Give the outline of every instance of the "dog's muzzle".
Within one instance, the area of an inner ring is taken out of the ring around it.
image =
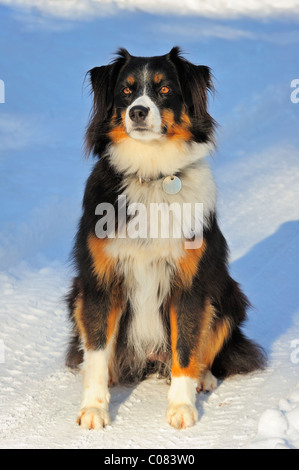
[[[162,134],[161,131],[161,118],[159,110],[155,103],[146,95],[142,95],[133,102],[127,110],[125,118],[126,132],[133,138],[139,140],[151,140],[160,138]]]

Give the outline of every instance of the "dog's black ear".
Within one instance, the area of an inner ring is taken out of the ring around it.
[[[85,142],[86,152],[89,155],[92,151],[96,154],[100,152],[100,150],[105,144],[105,137],[112,113],[113,108],[114,92],[115,85],[120,71],[124,64],[128,61],[130,54],[124,49],[119,49],[117,56],[111,64],[105,66],[95,67],[88,72],[90,79],[91,89],[93,96],[93,105],[89,122],[86,134]]]
[[[119,48],[117,52],[116,53],[116,60],[115,58],[114,62],[119,62],[121,59],[125,63],[129,61],[131,57],[130,53],[124,48]]]
[[[175,47],[169,52],[168,56],[169,60],[174,64],[177,72],[185,104],[190,112],[194,115],[194,118],[199,118],[207,112],[207,99],[208,91],[214,91],[211,69],[207,66],[201,65],[194,65],[182,56],[182,52],[179,47]]]
[[[98,107],[97,112],[102,112],[104,117],[110,109],[113,103],[113,95],[111,92],[111,86],[110,78],[113,66],[110,65],[92,68],[89,72],[91,85],[92,85],[92,90],[94,97],[94,107]]]
[[[120,48],[116,53],[116,57],[110,65],[102,66],[91,69],[88,73],[90,76],[90,80],[95,101],[107,106],[109,110],[112,105],[113,99],[113,95],[111,92],[116,81],[120,69],[131,57],[128,51],[124,48]]]
[[[207,111],[208,91],[214,91],[211,69],[207,66],[201,65],[194,65],[183,57],[179,47],[174,47],[167,56],[168,60],[172,62],[176,70],[180,85],[182,94],[187,111],[189,115],[192,119],[195,127],[201,128],[204,133],[209,134],[212,130],[215,123]]]
[[[92,152],[96,153],[96,147],[99,148],[100,141],[104,138],[106,125],[113,105],[113,95],[110,83],[110,77],[113,65],[107,65],[105,66],[95,67],[88,72],[91,86],[91,92],[93,95],[93,103],[85,138],[85,148],[87,156]]]

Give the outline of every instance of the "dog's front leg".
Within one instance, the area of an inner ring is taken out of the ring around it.
[[[78,300],[78,304],[76,308],[75,317],[77,326],[80,330],[80,335],[84,345],[83,386],[84,387],[81,407],[77,421],[80,426],[84,429],[98,429],[110,424],[109,410],[108,412],[110,396],[108,386],[109,376],[108,367],[109,361],[114,352],[115,338],[117,331],[117,327],[121,312],[121,306],[112,306],[111,299],[104,299],[102,295],[98,297],[89,293]]]
[[[217,311],[212,302],[207,298],[202,300],[191,293],[184,292],[178,302],[173,301],[170,308],[170,321],[172,356],[172,380],[169,392],[169,406],[167,412],[167,418],[170,424],[178,429],[192,426],[197,421],[197,411],[195,407],[196,391],[201,385],[204,390],[213,390],[217,384],[216,378],[212,375],[211,370],[214,359],[230,336],[231,330],[229,319],[224,315]]]
[[[197,420],[198,414],[195,406],[195,402],[197,382],[194,378],[187,375],[183,375],[178,377],[172,375],[172,380],[168,396],[169,404],[166,415],[168,421],[174,428],[180,429],[193,426]]]
[[[200,373],[200,366],[195,353],[196,345],[196,331],[188,332],[187,324],[184,330],[180,324],[179,315],[183,315],[179,311],[177,304],[173,303],[170,309],[170,321],[171,337],[172,359],[171,382],[168,396],[169,404],[166,415],[168,422],[174,427],[178,429],[189,427],[195,424],[198,414],[195,406],[196,394],[196,390]]]
[[[98,350],[85,350],[84,353],[83,387],[84,387],[82,403],[77,422],[84,429],[98,429],[110,424],[109,407],[110,394],[108,388],[108,371],[109,347]]]

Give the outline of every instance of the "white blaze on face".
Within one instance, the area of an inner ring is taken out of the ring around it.
[[[147,94],[148,80],[148,70],[146,65],[143,72],[143,94],[134,100],[131,104],[126,111],[125,120],[126,132],[133,138],[137,140],[148,141],[159,139],[162,136],[161,131],[161,126],[162,122],[160,112],[158,108],[152,100]],[[148,113],[144,122],[144,130],[136,130],[136,125],[130,117],[130,110],[135,106],[142,106],[148,109]]]
[[[161,136],[161,124],[162,122],[160,113],[158,108],[148,95],[144,94],[135,100],[131,104],[126,111],[125,120],[126,132],[133,138],[139,140],[148,140],[159,139]],[[130,117],[130,110],[136,106],[142,106],[148,109],[148,114],[145,119],[144,123],[145,127],[143,130],[135,130],[136,125]]]

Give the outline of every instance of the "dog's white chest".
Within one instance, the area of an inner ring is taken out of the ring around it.
[[[166,261],[144,263],[140,260],[134,260],[132,264],[129,283],[125,283],[132,311],[132,319],[128,334],[128,341],[138,354],[144,354],[148,355],[157,351],[162,348],[166,341],[164,327],[161,320],[160,310],[164,300],[170,289],[170,271],[165,262]]]
[[[158,240],[150,242],[148,244],[129,239],[121,240],[112,240],[109,251],[114,253],[118,260],[118,268],[124,279],[124,284],[127,297],[130,304],[131,311],[130,322],[128,328],[128,343],[134,350],[137,356],[142,357],[148,356],[153,353],[166,349],[167,339],[165,329],[161,317],[161,308],[169,293],[171,288],[171,281],[175,265],[175,261],[170,254],[169,248],[166,243],[162,243]]]

